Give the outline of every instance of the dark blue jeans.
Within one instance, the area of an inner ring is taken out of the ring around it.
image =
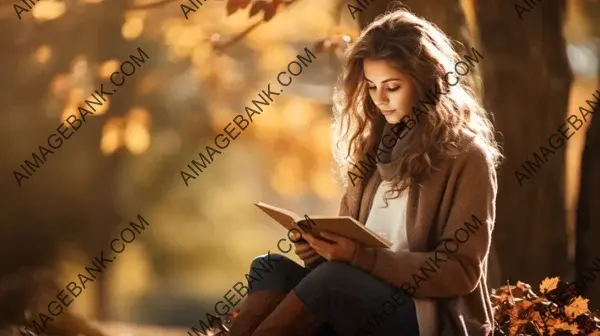
[[[264,290],[277,290],[286,293],[293,289],[298,297],[314,315],[327,322],[319,328],[318,335],[360,336],[367,335],[389,335],[418,336],[419,332],[414,303],[403,291],[381,281],[362,270],[342,262],[325,262],[312,270],[303,267],[283,255],[271,254],[254,258],[250,270],[249,293]]]

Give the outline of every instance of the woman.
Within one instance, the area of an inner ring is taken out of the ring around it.
[[[295,252],[304,262],[306,269],[281,255],[254,259],[251,272],[265,262],[274,265],[270,273],[252,284],[247,299],[228,335],[311,335],[317,333],[336,335],[492,335],[493,317],[486,283],[487,259],[495,216],[497,184],[495,170],[502,156],[494,139],[493,128],[484,110],[473,97],[472,82],[456,73],[455,66],[460,59],[446,36],[432,24],[403,8],[380,17],[368,26],[347,53],[342,85],[337,94],[338,148],[349,182],[341,204],[340,215],[352,216],[391,242],[391,249],[368,248],[346,238],[332,234],[323,234],[330,242],[319,240],[306,234],[295,245]]]

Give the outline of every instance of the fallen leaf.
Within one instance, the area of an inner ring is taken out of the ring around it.
[[[553,326],[557,329],[563,330],[566,331],[570,331],[571,333],[578,334],[580,331],[577,325],[566,323],[568,322],[560,322],[556,324]]]
[[[568,284],[557,278],[546,278],[539,287],[542,293],[536,293],[528,284],[518,281],[516,286],[512,286],[507,281],[507,285],[492,290],[491,300],[496,328],[495,336],[506,336],[559,335],[564,336],[571,335],[600,336],[600,319],[596,318],[588,309],[589,300],[579,296],[575,296],[574,292],[568,290]]]
[[[241,9],[245,8],[250,4],[251,0],[228,0],[226,7],[227,13],[229,15],[230,15]]]
[[[540,285],[540,292],[545,294],[557,288],[559,280],[559,277],[556,277],[552,278],[545,278]]]
[[[588,312],[588,299],[585,299],[580,296],[577,296],[571,303],[565,307],[565,313],[569,319],[573,320],[579,316]]]

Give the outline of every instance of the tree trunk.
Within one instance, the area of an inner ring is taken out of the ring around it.
[[[37,170],[30,179],[23,180],[21,188],[17,185],[12,173],[26,159],[32,160],[31,153],[36,151],[38,145],[43,145],[49,134],[56,133],[56,127],[65,120],[58,117],[65,101],[53,93],[52,79],[57,75],[71,73],[75,57],[83,56],[93,83],[91,92],[86,86],[85,98],[107,80],[95,78],[97,64],[110,58],[121,59],[136,51],[137,45],[112,42],[122,41],[121,28],[124,21],[124,10],[114,10],[122,2],[104,2],[100,4],[83,4],[75,10],[66,12],[62,17],[47,22],[21,22],[15,18],[2,23],[3,31],[16,32],[0,38],[0,50],[12,50],[3,54],[3,65],[0,69],[0,76],[9,80],[1,85],[0,96],[8,108],[4,117],[13,121],[3,124],[0,138],[11,144],[4,152],[0,165],[0,170],[5,178],[0,183],[4,192],[0,218],[9,225],[1,228],[0,261],[0,276],[25,266],[42,267],[55,267],[56,257],[63,248],[75,246],[87,256],[86,266],[106,248],[120,220],[114,212],[115,180],[119,159],[102,155],[99,150],[102,130],[106,116],[89,116],[76,132],[65,132],[70,136]],[[129,110],[133,89],[133,79],[135,74],[117,95],[108,98],[110,106],[107,115]],[[100,317],[106,317],[104,272],[92,286],[99,295]],[[47,45],[51,51],[48,63],[41,65],[33,61],[32,53],[41,45]],[[23,21],[35,21],[30,12],[23,14]],[[76,281],[76,274],[63,274],[71,280]],[[68,111],[79,117],[76,107]],[[85,106],[82,99],[77,106]]]
[[[535,284],[547,276],[565,276],[567,268],[566,216],[564,202],[565,195],[563,186],[565,167],[564,161],[565,155],[564,146],[542,160],[541,168],[521,181],[522,187],[515,176],[516,171],[527,174],[521,166],[527,160],[535,160],[532,153],[540,153],[540,146],[552,149],[547,142],[549,138],[565,120],[572,75],[567,60],[565,43],[562,31],[564,2],[550,1],[539,3],[520,18],[513,5],[501,0],[476,1],[475,9],[484,59],[482,63],[483,83],[485,88],[484,107],[494,114],[497,129],[503,136],[503,150],[506,160],[499,170],[499,186],[497,204],[497,220],[493,239],[498,250],[502,278],[514,282],[518,280]]]
[[[600,121],[593,118],[587,131],[584,150],[582,156],[579,197],[578,201],[576,225],[576,252],[575,261],[576,281],[582,290],[581,294],[590,299],[589,305],[590,309],[600,309],[600,280],[596,279],[600,265],[600,249],[597,240],[600,235],[600,196],[597,192],[600,188]],[[589,3],[585,8],[592,26],[593,37],[596,38],[596,50],[598,78],[598,88],[600,88],[600,24],[595,20],[600,14],[600,5]],[[584,102],[580,102],[584,107],[588,108]],[[596,100],[590,97],[591,102]]]
[[[581,294],[590,299],[590,308],[600,309],[600,281],[596,279],[600,265],[600,249],[597,241],[600,236],[600,196],[597,191],[600,190],[600,122],[594,118],[587,131],[581,166],[580,187],[577,211],[576,240],[576,256],[575,261],[576,281],[582,290]]]
[[[140,47],[152,58],[150,62],[157,59],[145,44],[137,40],[129,41],[123,38],[121,31],[122,27],[125,22],[126,9],[133,1],[106,1],[100,4],[101,8],[90,12],[90,15],[101,17],[100,25],[104,27],[103,32],[98,38],[99,49],[96,54],[96,62],[100,64],[111,59],[117,59],[119,63],[130,60],[128,55],[134,55],[140,57],[136,48]],[[122,147],[110,156],[101,155],[100,161],[102,166],[95,180],[95,187],[98,192],[96,202],[104,205],[95,208],[97,217],[120,228],[126,223],[137,221],[136,216],[143,210],[137,207],[128,209],[132,204],[126,201],[125,207],[127,211],[119,215],[116,202],[124,202],[120,196],[118,184],[122,177],[119,172],[124,171],[123,167],[127,156],[126,148]],[[132,108],[135,102],[135,88],[140,79],[148,69],[148,64],[141,67],[136,67],[135,72],[130,76],[125,77],[122,71],[118,69],[125,78],[124,84],[117,88],[117,92],[110,99],[110,106],[102,125],[108,118],[125,116]],[[99,274],[100,279],[97,294],[98,311],[97,318],[103,320],[111,320],[119,317],[112,314],[109,285],[106,279],[114,277],[114,274],[104,273]],[[108,250],[108,244],[121,229],[109,231],[102,231],[103,236],[98,239],[99,246],[97,250]],[[96,84],[104,83],[107,91],[114,86],[110,81],[103,79]],[[95,148],[100,146],[99,140]],[[117,269],[110,269],[111,273]],[[98,134],[98,140],[102,135]]]

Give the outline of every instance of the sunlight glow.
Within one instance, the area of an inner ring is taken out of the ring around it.
[[[108,79],[110,75],[118,70],[119,65],[119,61],[114,59],[112,59],[102,63],[99,68],[98,75],[102,78]]]
[[[144,27],[144,22],[142,18],[136,17],[127,18],[127,20],[123,25],[121,31],[123,37],[127,40],[131,40],[135,39],[139,37],[143,31]]]
[[[53,20],[58,18],[64,14],[66,10],[66,4],[63,2],[51,0],[47,0],[36,3],[35,7],[33,7],[32,12],[33,17],[39,21],[46,21]]]
[[[318,196],[323,199],[328,200],[333,200],[337,198],[339,194],[339,189],[338,185],[334,181],[333,170],[325,169],[328,167],[318,167],[318,169],[313,170],[310,175],[310,186],[313,192]]]
[[[102,153],[108,155],[113,153],[121,146],[123,142],[122,137],[122,132],[123,118],[110,118],[105,124],[103,128],[102,133],[100,148]]]
[[[52,56],[52,49],[49,45],[45,44],[40,46],[39,46],[34,53],[34,57],[37,62],[41,64],[45,64],[49,61]]]
[[[305,190],[305,183],[301,182],[302,169],[302,163],[299,157],[295,156],[287,155],[281,158],[275,165],[273,172],[270,179],[270,183],[274,190],[284,197],[299,197]]]
[[[126,148],[135,155],[143,154],[148,149],[150,142],[149,126],[151,122],[151,117],[149,113],[146,109],[139,107],[135,107],[128,113],[126,126],[124,130],[124,143]]]
[[[51,81],[50,86],[50,93],[55,96],[58,96],[64,94],[71,85],[71,78],[68,74],[60,73],[54,76]]]
[[[125,145],[132,154],[137,155],[144,153],[148,149],[150,142],[150,137],[147,129],[139,123],[135,122],[128,122],[125,130],[124,139]]]

